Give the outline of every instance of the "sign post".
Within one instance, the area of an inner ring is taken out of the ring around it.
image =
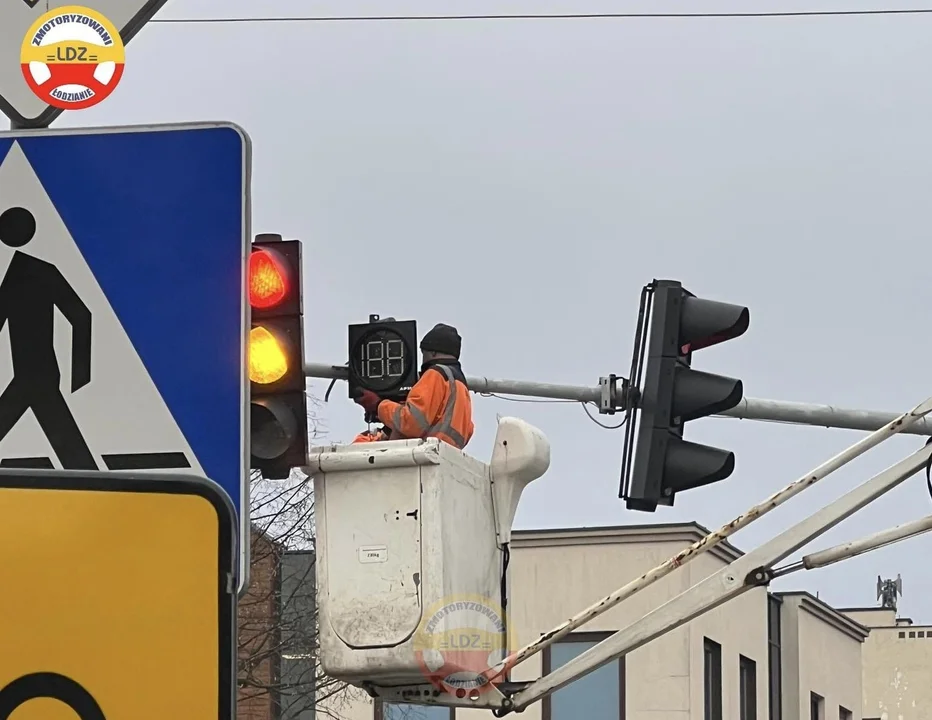
[[[0,660],[0,720],[45,720],[66,716],[83,720],[159,720],[179,714],[205,720],[230,720],[235,708],[235,513],[228,498],[217,485],[194,475],[145,475],[117,473],[0,469],[0,578],[0,636],[4,641]]]

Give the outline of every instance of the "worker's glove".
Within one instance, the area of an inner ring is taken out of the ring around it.
[[[358,397],[354,398],[355,402],[361,406],[368,414],[373,416],[377,415],[378,406],[382,400],[377,394],[369,390],[363,390]]]

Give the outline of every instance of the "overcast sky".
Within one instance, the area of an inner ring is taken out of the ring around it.
[[[417,319],[422,332],[440,320],[455,325],[464,337],[463,364],[467,374],[588,385],[603,375],[627,372],[640,288],[656,276],[677,279],[697,295],[748,305],[752,324],[743,338],[696,355],[694,366],[743,378],[747,396],[904,411],[930,394],[929,196],[932,179],[932,103],[928,89],[932,16],[826,18],[156,24],[130,43],[122,85],[102,106],[63,117],[56,127],[221,120],[239,122],[253,139],[253,228],[305,241],[307,352],[313,362],[344,363],[347,325],[375,313]],[[738,468],[729,481],[680,495],[675,508],[648,514],[628,512],[617,496],[622,434],[597,427],[578,405],[510,402],[478,396],[471,454],[487,459],[498,414],[516,414],[545,430],[552,443],[552,469],[526,491],[516,521],[521,528],[687,521],[715,528],[861,437],[861,433],[719,419],[691,423],[686,437],[735,450]],[[932,623],[931,536],[774,584],[775,589],[804,588],[837,605],[874,605],[876,575],[904,577],[903,612]],[[578,0],[571,2],[269,0],[260,6],[267,16],[427,12],[747,10],[747,3]],[[921,444],[921,437],[896,438],[735,537],[745,551]],[[923,477],[918,477],[842,525],[810,549],[854,538],[932,512]],[[230,0],[173,0],[159,19],[247,15],[261,4]],[[331,439],[348,440],[364,425],[343,384],[320,411]],[[806,9],[807,3],[758,3],[754,9]],[[863,1],[826,2],[818,7],[872,7]]]

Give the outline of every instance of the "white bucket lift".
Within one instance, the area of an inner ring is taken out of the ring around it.
[[[436,439],[395,441],[319,447],[311,449],[308,469],[315,481],[317,570],[320,660],[327,675],[367,689],[371,694],[388,698],[441,693],[429,685],[414,638],[429,608],[458,597],[502,598],[504,556],[523,487],[544,474],[550,465],[550,444],[542,432],[520,419],[507,417],[500,420],[489,466]]]

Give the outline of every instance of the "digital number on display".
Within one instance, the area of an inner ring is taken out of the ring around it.
[[[363,378],[371,380],[400,378],[404,375],[406,363],[406,356],[404,343],[400,340],[370,340],[362,345],[360,363]]]

